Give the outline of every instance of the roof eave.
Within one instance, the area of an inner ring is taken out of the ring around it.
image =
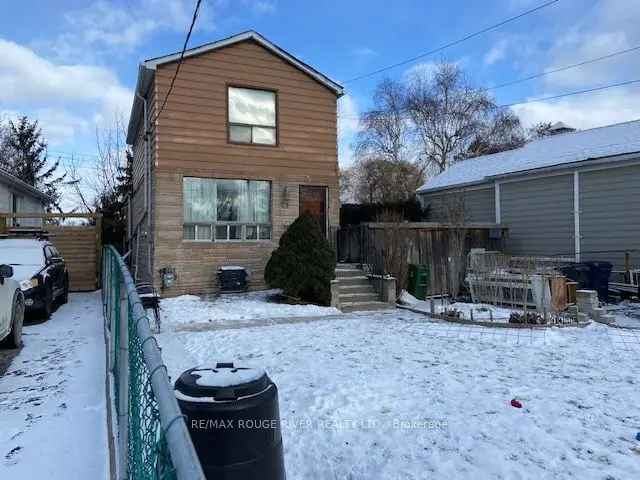
[[[244,41],[251,40],[256,42],[304,72],[332,91],[339,97],[344,94],[344,87],[323,74],[298,59],[280,47],[274,44],[258,33],[254,31],[247,31],[221,40],[190,49],[185,51],[184,58],[186,58],[222,48],[231,45]],[[172,54],[146,60],[143,64],[146,68],[154,70],[160,65],[180,60],[181,52]]]
[[[640,150],[620,154],[597,157],[591,157],[576,161],[548,166],[487,176],[480,180],[475,181],[431,188],[424,188],[424,186],[416,190],[416,194],[426,194],[462,188],[489,183],[501,180],[531,174],[541,174],[563,170],[567,170],[579,167],[592,166],[605,163],[616,163],[628,161],[634,162],[640,162]]]
[[[143,64],[139,65],[138,73],[132,106],[128,124],[126,141],[128,145],[133,145],[136,135],[138,127],[143,111],[143,102],[139,96],[146,97],[152,79],[154,75],[154,71],[148,68]]]
[[[485,177],[485,179],[469,182],[452,185],[428,188],[421,187],[415,191],[418,194],[428,194],[441,192],[443,191],[457,189],[481,185],[487,181]]]
[[[27,193],[32,195],[47,203],[52,201],[51,197],[32,186],[23,181],[6,171],[0,169],[0,178],[5,180],[9,184],[24,193]]]

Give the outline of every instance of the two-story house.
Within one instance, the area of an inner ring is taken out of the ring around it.
[[[162,284],[162,272],[175,272],[175,282],[162,294],[209,293],[217,290],[216,270],[222,266],[239,265],[250,272],[250,289],[265,288],[263,270],[282,233],[304,211],[314,214],[328,232],[339,223],[339,172],[337,154],[337,99],[344,93],[341,86],[255,32],[251,31],[187,50],[168,98],[181,53],[150,59],[140,65],[127,138],[134,151],[134,189],[129,206],[129,233],[134,271],[137,280],[152,280],[159,288]]]

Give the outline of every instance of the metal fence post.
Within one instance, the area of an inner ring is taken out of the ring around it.
[[[114,349],[111,353],[114,379],[115,406],[118,432],[116,466],[116,479],[121,480],[148,480],[154,478],[182,480],[205,480],[204,474],[171,385],[170,380],[131,275],[121,257],[112,246],[106,246],[103,258],[107,267],[104,272],[103,296],[105,321],[111,334]]]
[[[119,323],[119,329],[118,370],[118,412],[120,479],[128,479],[128,443],[129,421],[129,346],[128,331],[129,313],[127,292],[124,280],[119,274],[115,284],[117,295],[114,302],[116,309],[116,319]]]

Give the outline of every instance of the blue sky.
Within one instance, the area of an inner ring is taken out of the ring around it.
[[[0,23],[0,115],[7,119],[23,113],[39,119],[53,153],[86,155],[87,162],[96,153],[95,129],[111,120],[115,112],[128,116],[138,63],[143,59],[180,50],[195,0],[23,1],[5,3]],[[206,0],[191,47],[252,28],[339,82],[416,55],[541,4],[546,0],[348,1]],[[477,86],[502,83],[545,70],[640,45],[640,2],[633,0],[561,0],[555,5],[436,55],[385,73],[399,79],[413,68],[429,68],[430,62],[442,60],[459,62]],[[640,86],[631,86],[602,93],[514,107],[526,125],[541,120],[562,120],[581,129],[640,117]],[[640,77],[640,51],[588,66],[495,91],[498,103],[509,103],[539,96],[551,95]],[[345,84],[347,94],[339,104],[344,118],[340,123],[340,161],[344,166],[352,160],[349,146],[358,129],[357,115],[368,107],[372,91],[383,75]]]

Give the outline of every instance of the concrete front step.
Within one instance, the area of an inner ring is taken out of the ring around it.
[[[341,303],[340,308],[343,312],[347,313],[352,312],[370,311],[387,310],[393,308],[393,306],[387,303],[379,301],[369,301],[367,302],[349,302]]]
[[[336,269],[361,269],[359,264],[353,263],[337,263],[336,265]]]
[[[337,269],[335,270],[336,278],[339,278],[337,279],[343,278],[354,277],[363,276],[363,271],[358,269]]]
[[[338,284],[338,291],[341,296],[343,295],[363,293],[375,293],[375,291],[370,283],[367,282],[366,284],[348,285],[344,285]]]
[[[345,286],[363,285],[371,285],[367,277],[363,275],[356,276],[342,277],[337,278],[339,287]]]
[[[357,293],[346,293],[340,292],[340,303],[342,304],[356,302],[375,302],[380,300],[379,295],[373,290],[369,292]]]

